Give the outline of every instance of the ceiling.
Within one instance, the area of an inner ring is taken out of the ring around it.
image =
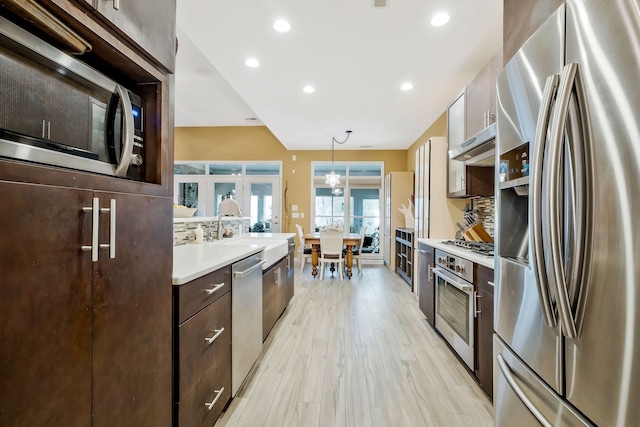
[[[336,145],[336,149],[408,149],[444,111],[453,99],[502,46],[502,0],[387,0],[386,7],[373,7],[385,0],[178,0],[177,4],[178,48],[176,70],[175,120],[177,127],[265,125],[288,150],[326,150],[331,148],[332,137],[342,141],[346,130],[354,131],[346,144]],[[431,16],[445,10],[452,18],[443,28],[430,26]],[[275,32],[272,24],[278,19],[285,19],[292,25],[288,33]],[[256,68],[246,67],[245,59],[255,57],[261,64]],[[317,90],[309,95],[301,88],[310,83]],[[401,91],[400,87],[405,81],[413,84],[413,90]]]

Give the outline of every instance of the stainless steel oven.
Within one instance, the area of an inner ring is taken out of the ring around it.
[[[474,371],[474,314],[475,293],[473,279],[473,262],[450,254],[436,248],[435,254],[436,266],[433,270],[435,277],[435,292],[436,296],[435,307],[435,327],[442,335],[470,369]]]
[[[123,83],[114,81],[76,58],[67,54],[4,18],[0,17],[0,156],[8,158],[139,180],[145,179],[144,99],[127,89]]]

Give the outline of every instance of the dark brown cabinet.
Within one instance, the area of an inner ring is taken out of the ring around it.
[[[295,244],[292,238],[289,242],[289,251],[286,260],[286,280],[284,294],[284,303],[283,310],[287,307],[294,295],[294,285],[295,277],[294,279],[295,267]]]
[[[286,258],[281,260],[271,267],[263,272],[263,281],[262,279],[263,293],[262,299],[263,307],[263,341],[265,340],[272,329],[286,306],[285,300],[287,275],[286,266]]]
[[[0,260],[2,267],[0,336],[2,340],[0,353],[0,426],[33,426],[42,425],[91,426],[92,263],[90,256],[80,252],[79,245],[90,242],[91,218],[82,212],[82,206],[91,206],[93,191],[0,182],[0,192],[4,207],[0,211],[0,224],[3,230],[3,237],[0,241]],[[43,400],[43,393],[50,397]],[[45,402],[39,406],[33,402]]]
[[[174,351],[175,359],[173,400],[174,398],[174,414],[173,425],[193,427],[213,425],[231,397],[231,267],[227,266],[180,286],[174,286]]]
[[[174,72],[175,64],[176,38],[175,24],[176,8],[176,0],[147,0],[125,1],[113,0],[87,0],[86,4],[95,9],[94,13],[97,17],[119,33],[123,37],[141,48],[148,57],[156,61],[170,72]]]
[[[395,232],[396,258],[396,273],[400,275],[410,286],[413,286],[413,271],[414,267],[413,262],[413,245],[414,236],[413,229],[396,228]]]
[[[0,193],[7,208],[0,210],[0,221],[6,233],[0,244],[0,254],[3,265],[0,334],[3,344],[0,356],[3,379],[0,383],[0,425],[59,425],[80,426],[147,425],[168,426],[170,422],[171,356],[170,316],[171,298],[171,262],[167,263],[165,255],[172,247],[171,230],[163,231],[172,219],[172,199],[3,181],[0,185]],[[101,209],[113,209],[109,212],[100,212],[96,238],[100,245],[114,245],[115,253],[112,259],[109,249],[99,249],[96,261],[92,261],[92,253],[80,249],[92,244],[93,214],[83,209],[94,206],[94,198]],[[43,394],[49,396],[44,404],[34,406],[33,402],[42,401]],[[115,215],[116,229],[110,228],[111,216]],[[148,217],[139,212],[156,212]]]
[[[423,243],[418,243],[419,269],[419,288],[418,295],[419,307],[425,316],[428,323],[433,327],[435,326],[435,281],[433,272],[435,251],[434,248]]]
[[[494,288],[493,284],[494,274],[494,270],[475,263],[476,293],[476,311],[477,315],[476,324],[476,366],[475,373],[480,385],[491,399],[493,396],[493,358],[494,306]]]
[[[293,239],[289,239],[289,250],[287,256],[263,272],[262,286],[263,292],[262,298],[263,310],[263,341],[265,340],[290,302],[294,294],[294,274],[295,270],[294,257],[295,244]]]

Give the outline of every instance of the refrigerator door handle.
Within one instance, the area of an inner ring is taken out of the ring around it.
[[[580,336],[584,317],[584,311],[592,261],[593,221],[594,216],[593,181],[592,171],[595,169],[592,162],[590,134],[591,123],[585,108],[586,100],[579,68],[576,72],[573,95],[569,104],[567,126],[568,144],[572,176],[570,180],[573,197],[573,218],[575,230],[575,234],[570,251],[572,255],[571,263],[567,265],[568,296],[571,305],[578,338]]]
[[[539,423],[545,427],[553,427],[553,424],[549,422],[529,398],[517,383],[514,376],[501,354],[498,354],[496,358],[500,370],[509,385],[518,397],[535,418],[537,419]]]
[[[556,296],[563,331],[565,336],[574,340],[577,336],[577,329],[573,318],[566,281],[562,246],[561,223],[561,216],[563,209],[560,191],[562,164],[563,138],[572,89],[574,85],[577,68],[577,64],[571,63],[564,67],[558,91],[558,101],[551,121],[550,134],[550,151],[547,168],[551,180],[549,186],[553,192],[549,198],[549,225],[551,238],[549,242],[549,248],[551,256],[551,264],[556,290]]]
[[[537,287],[546,326],[555,327],[557,322],[549,288],[549,283],[545,269],[542,229],[542,169],[544,157],[546,137],[552,108],[552,104],[558,83],[558,75],[552,75],[547,78],[544,89],[542,101],[538,115],[533,152],[533,163],[530,169],[530,183],[531,211],[530,215],[532,224],[530,238],[533,249],[533,271],[536,278]]]

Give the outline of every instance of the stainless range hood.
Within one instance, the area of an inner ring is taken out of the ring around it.
[[[495,166],[495,150],[496,124],[493,123],[464,142],[459,146],[448,151],[450,159],[462,161],[469,165],[478,166]]]

